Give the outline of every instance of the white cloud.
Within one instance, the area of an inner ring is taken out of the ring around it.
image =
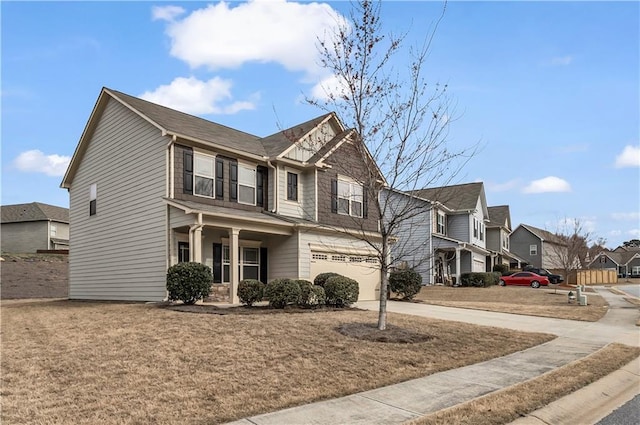
[[[622,231],[618,230],[613,230],[609,232],[609,235],[616,237],[614,236],[620,236],[622,233]]]
[[[640,229],[632,229],[627,232],[627,234],[628,234],[635,237],[640,237]]]
[[[14,161],[14,165],[21,171],[26,172],[38,172],[55,177],[64,175],[71,159],[71,157],[54,154],[50,155],[45,155],[41,150],[30,150],[21,153]]]
[[[622,152],[622,153],[617,156],[615,162],[615,168],[634,167],[640,167],[640,145],[638,146],[626,145]]]
[[[331,76],[324,78],[311,89],[311,98],[325,101],[330,99],[332,95],[335,98],[339,98],[348,93],[348,89],[345,80],[335,75],[331,75]]]
[[[303,71],[309,76],[317,76],[323,73],[319,65],[316,46],[318,37],[322,37],[328,31],[332,32],[339,23],[345,23],[344,18],[327,4],[313,3],[291,3],[283,0],[273,1],[260,0],[242,3],[231,8],[229,3],[222,2],[194,11],[182,19],[175,20],[176,15],[169,11],[155,12],[154,16],[163,16],[173,19],[168,22],[166,32],[171,40],[171,54],[187,63],[194,68],[205,66],[211,69],[236,68],[247,62],[268,63],[272,62],[280,64],[290,71]]]
[[[555,57],[551,59],[550,64],[556,66],[565,66],[570,65],[573,61],[574,57],[570,55],[566,55],[566,56],[559,57]]]
[[[187,78],[178,77],[168,85],[163,85],[152,91],[148,91],[140,95],[141,98],[173,109],[192,114],[233,114],[243,110],[250,110],[255,109],[255,102],[259,99],[259,94],[254,94],[250,100],[238,101],[222,104],[231,100],[231,92],[232,82],[218,77],[213,78],[207,81],[202,81],[192,77]]]
[[[559,192],[570,192],[571,188],[570,184],[566,181],[560,178],[554,176],[550,176],[541,179],[532,181],[530,184],[523,189],[523,193],[536,193]]]
[[[174,21],[176,17],[180,16],[180,15],[184,14],[185,10],[181,7],[177,6],[168,6],[154,6],[152,9],[152,20],[162,20],[170,22]]]
[[[623,221],[628,220],[640,220],[640,212],[629,212],[627,213],[612,213],[611,215],[614,220],[619,220]]]

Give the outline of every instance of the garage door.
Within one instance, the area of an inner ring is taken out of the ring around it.
[[[472,263],[473,261],[472,267],[472,271],[475,272],[485,272],[485,257],[474,253]]]
[[[359,255],[335,253],[327,253],[312,251],[311,268],[311,281],[319,274],[326,272],[334,272],[355,280],[359,283],[359,301],[372,300],[379,300],[380,284],[379,263],[377,258],[364,255]]]

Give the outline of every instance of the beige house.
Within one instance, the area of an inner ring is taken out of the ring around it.
[[[34,253],[40,250],[69,250],[69,209],[37,202],[9,205],[1,206],[1,252],[22,253]]]
[[[321,272],[334,271],[356,279],[360,285],[360,300],[379,299],[380,276],[378,260],[366,239],[374,243],[380,240],[377,212],[368,210],[370,193],[362,183],[367,170],[358,149],[354,132],[345,128],[335,114],[329,113],[289,129],[262,138],[142,100],[111,89],[103,88],[83,133],[61,185],[70,194],[70,298],[159,301],[166,298],[165,281],[167,267],[182,261],[198,261],[210,266],[213,272],[212,281],[218,292],[228,291],[230,302],[238,302],[236,287],[241,280],[251,278],[266,282],[276,278],[312,279]]]

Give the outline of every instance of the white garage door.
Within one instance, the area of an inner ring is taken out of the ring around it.
[[[475,272],[484,272],[486,271],[485,264],[485,260],[484,256],[480,255],[474,253],[472,263],[473,261],[472,267],[472,271]]]
[[[327,253],[312,251],[311,268],[311,281],[319,274],[326,272],[334,272],[355,280],[359,283],[359,301],[370,300],[378,300],[380,291],[380,278],[379,263],[377,258],[363,255],[362,256],[350,254],[332,253]]]

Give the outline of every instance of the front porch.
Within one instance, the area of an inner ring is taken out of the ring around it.
[[[491,252],[479,247],[465,243],[456,243],[452,241],[444,241],[447,243],[434,244],[434,268],[433,283],[449,286],[459,284],[461,274],[469,272],[486,272],[488,266],[491,266],[495,260]]]

